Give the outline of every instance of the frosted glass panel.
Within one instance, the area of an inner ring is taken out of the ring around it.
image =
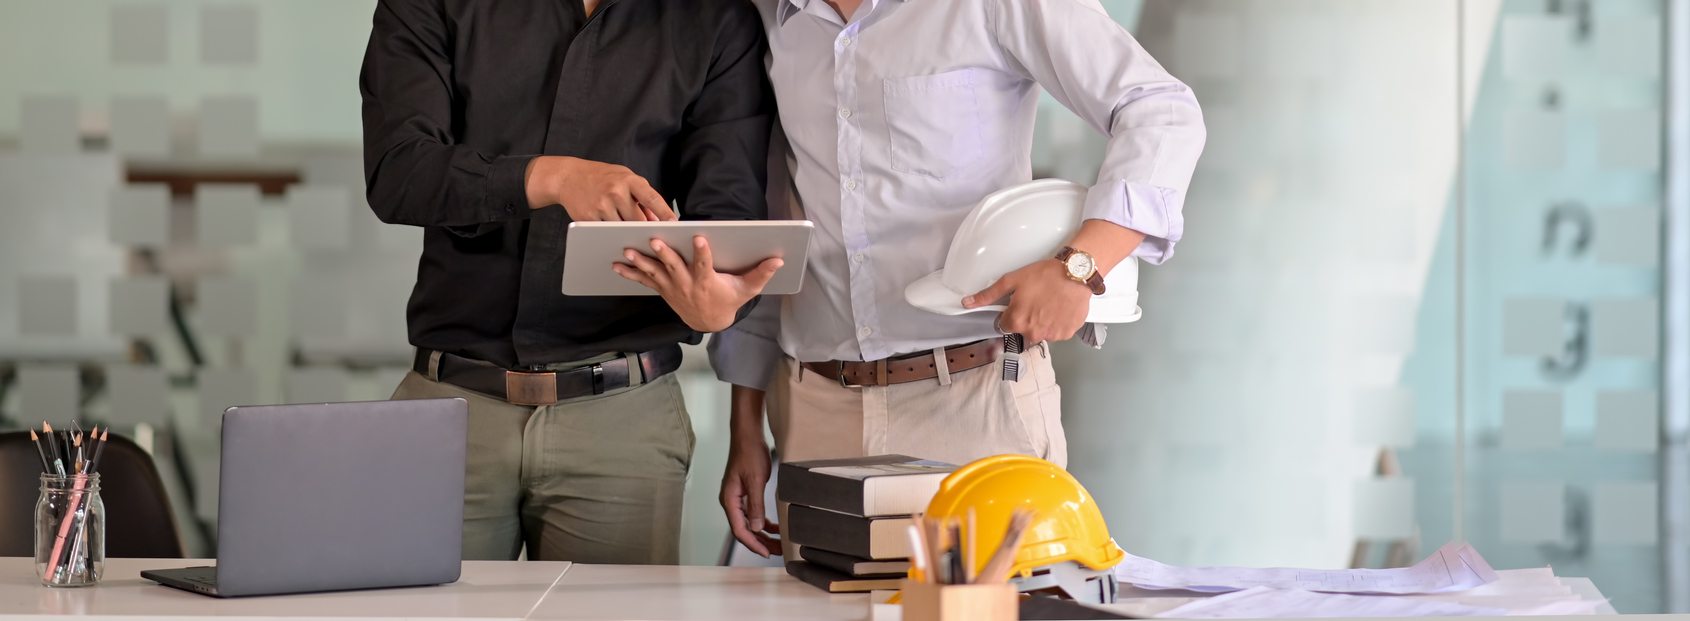
[[[129,365],[113,365],[105,368],[110,407],[105,418],[111,424],[126,427],[143,423],[157,426],[165,424],[169,419],[170,411],[168,377],[163,369],[157,367]]]
[[[1504,339],[1503,350],[1506,354],[1524,356],[1547,356],[1560,352],[1563,346],[1565,301],[1550,299],[1520,298],[1507,300],[1503,308],[1503,331]]]
[[[24,334],[60,336],[73,335],[77,331],[78,307],[77,283],[73,278],[65,276],[25,276],[19,281],[17,302],[20,306],[20,332]]]
[[[111,148],[114,152],[125,155],[149,157],[162,157],[169,154],[171,121],[168,101],[162,97],[131,97],[112,100],[110,116],[110,136]]]
[[[1600,144],[1598,151],[1599,162],[1604,168],[1612,170],[1652,172],[1659,169],[1662,156],[1662,132],[1660,111],[1651,109],[1608,110],[1598,117]]]
[[[1611,208],[1595,210],[1594,216],[1596,228],[1594,242],[1597,261],[1609,264],[1639,267],[1652,267],[1660,265],[1661,213],[1659,209],[1648,207],[1634,208]]]
[[[1501,519],[1500,530],[1503,542],[1519,544],[1560,543],[1565,537],[1566,509],[1566,493],[1564,484],[1558,482],[1502,484],[1499,502]]]
[[[170,238],[170,196],[167,186],[150,184],[146,185],[131,185],[114,188],[110,195],[109,224],[108,228],[112,243],[119,245],[145,247],[161,247],[168,243]]]
[[[1660,345],[1659,332],[1659,301],[1651,298],[1609,299],[1596,301],[1592,306],[1592,342],[1596,355],[1648,359],[1655,359],[1658,355]]]
[[[198,290],[201,329],[208,335],[230,337],[251,337],[257,331],[258,288],[254,282],[235,278],[220,277],[201,280]]]
[[[1610,16],[1604,18],[1594,34],[1597,54],[1601,69],[1606,74],[1655,81],[1660,79],[1663,48],[1661,44],[1663,25],[1660,19],[1654,16]]]
[[[225,4],[200,7],[200,33],[201,61],[208,64],[251,64],[257,61],[259,45],[258,18],[258,6],[249,4]]]
[[[1616,451],[1653,452],[1659,448],[1659,397],[1655,391],[1602,391],[1597,394],[1597,417],[1594,444],[1599,449]]]
[[[152,64],[167,62],[169,54],[169,7],[161,3],[130,4],[114,4],[110,9],[110,60],[115,64]]]
[[[196,225],[199,244],[206,246],[233,246],[254,244],[257,240],[258,213],[260,202],[260,194],[255,186],[200,186],[196,195]]]
[[[79,417],[80,410],[78,406],[79,379],[76,368],[68,366],[36,366],[24,365],[17,370],[17,387],[20,392],[18,406],[22,419],[29,421],[45,420],[61,427]]]
[[[76,99],[66,96],[33,96],[22,98],[18,143],[21,150],[26,153],[40,155],[65,154],[74,153],[80,150],[79,111]]]
[[[1653,545],[1658,539],[1658,486],[1652,482],[1617,482],[1598,484],[1595,490],[1593,536],[1595,542],[1604,545]]]
[[[349,246],[351,234],[351,194],[343,187],[311,187],[307,186],[289,189],[286,206],[289,218],[292,244],[302,248],[343,249]]]
[[[203,100],[200,107],[199,150],[202,155],[250,156],[258,153],[258,103],[250,97],[216,97]]]
[[[128,336],[146,336],[159,335],[168,331],[168,281],[162,277],[135,277],[112,281],[110,291],[110,326],[113,334]]]
[[[1505,394],[1503,406],[1502,447],[1509,450],[1546,450],[1560,448],[1563,441],[1563,398],[1560,393],[1547,391],[1515,391]]]

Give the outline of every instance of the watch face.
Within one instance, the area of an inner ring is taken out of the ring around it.
[[[1092,259],[1089,255],[1081,253],[1074,253],[1067,260],[1065,264],[1068,272],[1074,277],[1081,279],[1088,278],[1095,270]]]

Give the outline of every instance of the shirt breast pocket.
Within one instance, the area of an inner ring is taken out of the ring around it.
[[[979,130],[980,112],[977,92],[981,75],[977,69],[963,69],[937,74],[885,79],[883,85],[886,122],[889,134],[891,168],[897,172],[943,179],[954,171],[971,165],[980,157]]]

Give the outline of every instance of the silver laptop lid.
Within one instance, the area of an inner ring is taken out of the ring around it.
[[[223,418],[219,515],[217,585],[222,595],[272,594],[436,584],[456,581],[460,568],[468,404],[462,399],[420,400],[246,407],[228,408]]]

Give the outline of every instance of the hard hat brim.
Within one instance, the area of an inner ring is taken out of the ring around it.
[[[913,306],[933,313],[950,316],[989,311],[1003,311],[1006,307],[1002,305],[992,305],[969,309],[964,308],[961,303],[962,298],[974,292],[956,292],[943,283],[943,270],[938,270],[912,283],[905,290],[905,299]],[[1086,319],[1088,323],[1116,324],[1133,323],[1142,318],[1142,309],[1136,304],[1138,296],[1134,292],[1130,295],[1099,296],[1093,299]]]
[[[964,308],[961,303],[962,298],[975,292],[956,292],[943,283],[944,270],[940,269],[908,285],[905,290],[906,301],[918,308],[938,314],[952,316],[985,311],[1002,311],[1004,306],[989,306],[972,309]]]

